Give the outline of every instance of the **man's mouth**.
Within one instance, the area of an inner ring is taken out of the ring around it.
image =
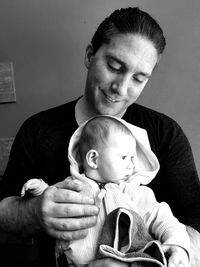
[[[105,97],[108,101],[114,103],[122,101],[119,99],[114,98],[108,95],[103,91],[102,91]]]

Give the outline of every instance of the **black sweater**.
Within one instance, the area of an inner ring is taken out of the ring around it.
[[[123,117],[128,122],[147,130],[151,148],[156,155],[160,163],[160,170],[155,178],[149,185],[153,190],[158,201],[166,201],[170,206],[175,216],[183,223],[191,226],[200,232],[200,183],[195,166],[193,157],[190,145],[185,135],[180,127],[174,120],[163,114],[137,104],[133,104],[127,110]],[[75,119],[75,108],[76,100],[58,107],[53,108],[39,113],[26,120],[17,134],[11,150],[10,158],[3,178],[0,184],[0,198],[13,195],[20,195],[21,188],[26,181],[34,177],[43,179],[50,185],[62,180],[69,175],[69,168],[67,152],[69,140],[71,136],[78,126]],[[43,255],[45,249],[43,245]]]

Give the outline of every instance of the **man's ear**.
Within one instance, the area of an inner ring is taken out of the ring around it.
[[[87,152],[86,157],[87,164],[93,169],[96,169],[98,166],[98,159],[99,155],[97,151],[93,149],[91,149]]]
[[[93,53],[93,48],[91,44],[89,45],[88,45],[86,49],[84,63],[87,69],[88,68],[89,68],[91,60],[94,54]]]

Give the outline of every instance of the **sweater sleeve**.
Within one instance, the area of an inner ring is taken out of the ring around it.
[[[152,143],[156,144],[154,148],[158,157],[160,164],[160,171],[150,185],[155,193],[156,197],[159,202],[163,201],[167,202],[172,210],[174,215],[183,223],[191,226],[200,232],[200,182],[195,165],[191,147],[187,138],[180,126],[173,120],[168,117],[164,119],[160,119],[159,134],[157,134],[156,143],[151,136]]]
[[[18,132],[13,143],[11,150],[9,159],[8,164],[3,177],[0,184],[0,200],[8,196],[19,196],[21,189],[23,185],[26,181],[34,176],[35,158],[33,146],[34,126],[31,130],[27,120],[21,127]]]
[[[183,248],[187,251],[189,257],[190,253],[190,240],[188,234],[187,234],[185,225],[184,225],[178,221],[178,219],[174,217],[168,204],[164,202],[160,202],[162,203],[157,203],[157,204],[153,209],[151,213],[146,215],[145,217],[145,221],[147,225],[149,232],[164,245],[174,245],[179,246]]]

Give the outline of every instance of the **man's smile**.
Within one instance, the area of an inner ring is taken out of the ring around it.
[[[105,91],[102,90],[102,92],[105,97],[108,101],[114,103],[119,102],[122,100],[114,98],[106,94]]]

